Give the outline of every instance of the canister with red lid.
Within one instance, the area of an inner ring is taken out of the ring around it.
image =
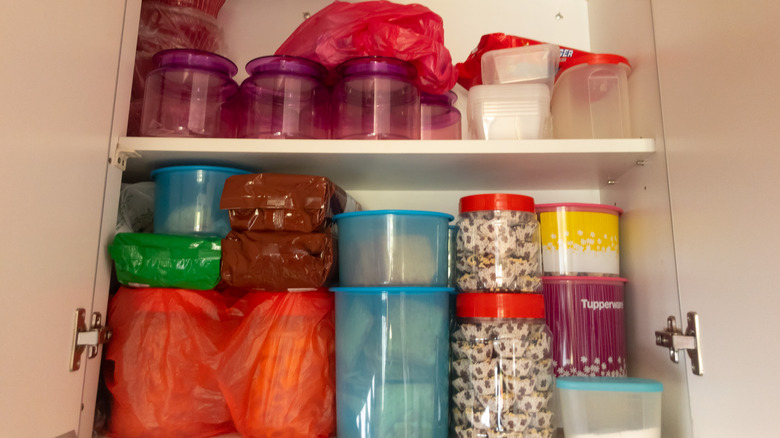
[[[523,195],[503,193],[490,193],[467,196],[460,199],[459,217],[457,222],[458,230],[456,241],[456,266],[457,272],[456,285],[460,292],[523,292],[532,293],[541,291],[541,241],[538,221],[535,214],[533,198]]]

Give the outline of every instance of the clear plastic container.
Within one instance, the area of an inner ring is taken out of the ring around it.
[[[425,93],[421,93],[421,139],[461,139],[462,133],[461,112],[453,105],[457,99],[457,95],[452,91],[448,91],[447,93],[439,95]]]
[[[633,378],[587,377],[561,377],[556,381],[561,405],[563,425],[566,438],[661,438],[661,413],[663,385],[656,380]]]
[[[611,205],[576,203],[555,203],[551,204],[536,204],[536,210],[541,229],[541,238],[544,275],[553,276],[607,276],[616,277],[620,275],[619,254],[619,217],[622,213],[622,209]]]
[[[452,288],[424,287],[378,287],[360,288],[338,287],[334,289],[336,306],[336,346],[337,428],[339,438],[387,438],[404,437],[435,438],[446,437],[448,424],[449,348],[449,304]]]
[[[558,70],[560,57],[560,46],[552,44],[535,44],[488,51],[481,57],[482,84],[538,83],[544,83],[552,90],[556,74]]]
[[[534,210],[534,199],[528,196],[502,193],[469,195],[460,199],[460,210],[458,223],[456,263],[457,273],[456,283],[459,290],[469,292],[540,292],[542,287],[541,278],[542,274],[539,227]]]
[[[333,89],[332,110],[332,138],[340,139],[421,139],[420,92],[413,82],[417,72],[411,64],[398,59],[386,57],[362,57],[345,61],[336,68],[340,79]]]
[[[154,233],[166,234],[226,237],[230,229],[228,212],[220,210],[219,205],[225,180],[232,175],[250,173],[244,170],[222,167],[192,165],[194,166],[173,166],[153,170],[150,177],[156,182],[155,193]]]
[[[246,70],[251,76],[242,82],[240,96],[237,105],[237,136],[241,138],[303,138],[328,139],[330,131],[330,92],[323,82],[328,71],[317,62],[297,57],[276,55],[257,58],[247,63]]]
[[[590,54],[570,59],[562,66],[556,78],[551,101],[551,108],[555,138],[626,138],[631,136],[628,83],[628,78],[631,68],[627,60],[621,56],[606,54]]]
[[[550,89],[544,84],[532,83],[528,84],[518,83],[519,84],[476,85],[470,88],[468,94],[467,114],[470,137],[474,139],[502,140],[547,138],[551,137],[550,112]]]
[[[489,293],[485,294],[461,294],[457,296],[455,328],[451,336],[452,363],[451,368],[451,402],[452,432],[459,437],[495,436],[524,438],[533,437],[552,437],[554,432],[553,404],[554,382],[551,355],[551,336],[544,320],[544,298],[538,294]]]
[[[232,78],[237,72],[237,66],[226,58],[213,53],[187,49],[170,49],[157,53],[153,59],[158,68],[150,72],[146,79],[140,130],[141,136],[170,137],[234,137],[234,128],[233,113],[222,108],[237,92],[239,87]]]
[[[341,286],[448,286],[448,259],[449,223],[455,217],[445,213],[410,210],[370,210],[339,214],[334,216],[338,229],[339,280]]]
[[[624,290],[627,279],[610,277],[542,277],[547,323],[553,335],[553,359],[557,376],[600,376],[623,377],[627,376],[627,358],[624,303]]]

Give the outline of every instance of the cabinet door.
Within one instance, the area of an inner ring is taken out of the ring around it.
[[[82,360],[81,370],[69,372],[74,313],[77,308],[105,312],[108,272],[104,251],[100,249],[101,224],[105,218],[115,217],[117,212],[103,209],[106,180],[116,174],[107,163],[112,135],[112,122],[125,8],[125,1],[87,0],[58,1],[49,0],[29,2],[5,1],[0,4],[0,100],[0,143],[3,155],[0,161],[0,204],[2,208],[0,263],[2,267],[2,304],[4,311],[0,323],[0,437],[40,437],[73,436],[82,428],[81,436],[90,436],[93,407],[100,359]],[[90,387],[81,407],[83,387]]]
[[[777,436],[776,402],[780,393],[780,379],[776,370],[780,355],[776,339],[780,324],[777,314],[780,303],[776,275],[780,261],[780,235],[777,231],[780,215],[780,92],[777,83],[780,67],[775,55],[780,36],[777,19],[780,15],[780,2],[763,0],[732,2],[653,0],[660,79],[681,309],[700,313],[704,376],[692,376],[689,363],[676,365],[687,369],[694,437]],[[658,329],[662,329],[665,321],[658,321]]]

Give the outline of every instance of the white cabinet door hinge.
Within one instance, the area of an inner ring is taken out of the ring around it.
[[[73,333],[73,338],[71,350],[70,371],[75,371],[80,369],[83,352],[87,351],[87,357],[91,359],[97,356],[99,350],[98,347],[108,342],[111,337],[111,331],[107,328],[102,326],[102,317],[100,313],[96,312],[92,314],[91,325],[88,329],[86,322],[86,309],[80,308],[75,311]]]
[[[664,331],[655,331],[656,341],[656,345],[669,349],[670,359],[675,363],[679,363],[679,350],[685,350],[691,361],[692,372],[696,375],[703,376],[703,370],[702,355],[700,337],[701,333],[698,314],[695,312],[688,312],[687,317],[687,326],[684,333],[676,326],[676,318],[670,315],[667,320],[667,327]]]

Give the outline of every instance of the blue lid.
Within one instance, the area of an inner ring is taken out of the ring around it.
[[[153,180],[158,173],[169,172],[184,172],[202,170],[207,171],[222,172],[234,174],[249,174],[250,172],[245,170],[227,167],[195,165],[184,165],[180,166],[173,166],[156,169],[152,171],[150,175]]]
[[[390,293],[408,293],[415,294],[438,293],[445,292],[450,293],[454,291],[454,288],[444,287],[431,287],[409,286],[393,286],[383,287],[331,287],[330,290],[336,292],[343,292],[363,294],[375,294],[387,292]]]
[[[663,386],[661,382],[655,380],[638,378],[602,377],[593,377],[578,376],[574,377],[557,377],[556,382],[557,388],[566,389],[592,391],[631,392],[663,392]]]
[[[434,216],[446,218],[450,221],[454,220],[454,216],[446,213],[428,211],[412,210],[363,210],[365,211],[360,211],[337,214],[332,218],[337,221],[340,219],[361,216],[386,215],[395,215],[418,216]]]

